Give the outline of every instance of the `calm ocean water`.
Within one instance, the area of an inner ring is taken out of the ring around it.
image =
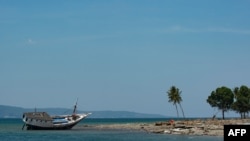
[[[78,129],[77,126],[93,125],[98,124],[126,123],[133,123],[137,122],[146,123],[167,120],[165,119],[95,119],[87,118],[77,125],[71,130],[66,130],[58,131],[54,130],[50,131],[32,131],[22,130],[22,123],[21,119],[0,119],[0,140],[3,141],[67,141],[71,140],[78,141],[181,141],[185,140],[192,141],[223,141],[223,137],[198,136],[175,135],[157,134],[148,133],[141,131],[117,130],[97,130],[93,129],[85,128]]]

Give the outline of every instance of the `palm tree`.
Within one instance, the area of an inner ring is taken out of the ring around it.
[[[182,107],[181,104],[182,99],[181,96],[181,91],[177,88],[175,86],[171,86],[169,91],[167,92],[169,100],[169,102],[172,102],[176,109],[177,113],[177,117],[179,117],[179,114],[177,105],[178,103],[182,111],[183,117],[185,118],[184,112]]]

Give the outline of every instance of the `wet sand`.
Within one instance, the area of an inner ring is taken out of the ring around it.
[[[83,129],[113,130],[125,130],[142,131],[150,133],[167,134],[173,134],[194,135],[200,135],[219,136],[223,136],[224,132],[224,125],[246,124],[250,124],[250,119],[231,119],[221,120],[213,119],[215,120],[209,119],[205,119],[207,120],[202,119],[204,120],[191,120],[171,121],[165,121],[153,123],[132,123],[112,124],[108,124],[90,125],[78,126],[79,129]]]

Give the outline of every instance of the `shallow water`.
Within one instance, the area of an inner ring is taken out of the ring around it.
[[[154,122],[158,120],[156,119],[99,119],[86,119],[80,123],[74,128],[71,130],[63,130],[59,131],[53,130],[51,131],[45,130],[32,131],[22,130],[22,123],[21,119],[0,119],[0,140],[3,141],[45,141],[43,140],[50,141],[67,141],[71,140],[78,141],[118,141],[172,141],[181,141],[185,140],[194,141],[223,141],[223,137],[199,136],[175,135],[157,134],[149,133],[141,131],[119,130],[105,130],[85,128],[76,128],[79,126],[89,125],[102,124],[123,123],[140,122],[146,123],[144,122]],[[162,119],[158,119],[159,121]]]

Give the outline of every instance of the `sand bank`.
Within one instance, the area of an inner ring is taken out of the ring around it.
[[[78,127],[81,128],[86,128],[104,130],[137,130],[144,131],[150,133],[169,134],[173,134],[194,135],[200,135],[219,136],[223,136],[224,132],[224,125],[241,124],[250,124],[250,119],[229,119],[223,120],[213,119],[215,120],[209,119],[205,119],[207,120],[190,120],[170,121],[165,121],[154,123],[130,123],[114,124],[110,124],[90,125],[84,125],[84,127]]]

